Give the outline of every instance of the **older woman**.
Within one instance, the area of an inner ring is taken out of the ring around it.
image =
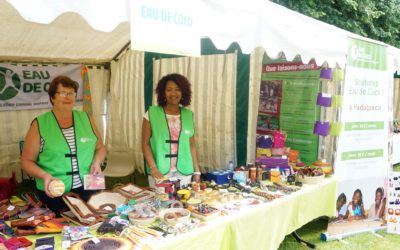
[[[50,101],[53,106],[52,110],[38,116],[32,123],[25,138],[24,148],[22,153],[21,162],[23,170],[36,179],[36,184],[39,199],[58,215],[62,209],[66,207],[61,197],[53,197],[49,190],[49,183],[55,179],[61,180],[65,186],[65,192],[71,191],[80,195],[83,199],[87,200],[91,193],[83,188],[83,176],[90,173],[95,174],[101,173],[101,163],[104,159],[106,155],[106,150],[99,133],[92,118],[87,113],[73,110],[77,94],[78,87],[76,82],[65,76],[57,76],[50,84],[48,92]]]
[[[158,106],[154,106],[150,107],[143,120],[142,133],[142,149],[146,162],[146,171],[149,175],[149,185],[154,187],[156,179],[170,178],[174,177],[181,180],[181,185],[186,185],[190,183],[193,175],[194,181],[198,182],[200,178],[199,166],[197,156],[194,138],[194,129],[193,112],[186,108],[191,102],[191,93],[190,84],[187,78],[179,74],[169,74],[160,79],[156,88]]]

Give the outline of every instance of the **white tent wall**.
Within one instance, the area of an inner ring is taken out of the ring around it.
[[[11,176],[12,171],[15,171],[19,180],[20,180],[21,174],[19,161],[20,157],[19,141],[23,140],[29,128],[32,121],[40,114],[49,110],[47,109],[38,109],[34,110],[8,111],[0,111],[0,121],[2,121],[0,127],[0,176]],[[93,110],[93,114],[96,124],[101,132],[103,127],[102,117],[104,113],[102,109],[105,96],[109,83],[109,70],[105,69],[101,67],[101,68],[88,69],[89,79],[91,85],[91,89]],[[77,106],[75,109],[82,110],[82,106]]]
[[[192,84],[192,102],[189,108],[194,112],[195,126],[195,138],[199,159],[200,166],[202,171],[220,169],[225,168],[229,160],[236,162],[236,90],[236,77],[237,53],[227,54],[203,56],[197,58],[193,57],[184,57],[169,59],[162,59],[154,61],[153,88],[154,90],[157,83],[162,76],[171,73],[179,73],[185,75]],[[154,95],[153,100],[153,104],[157,103]]]
[[[111,73],[109,104],[109,115],[107,129],[107,136],[106,143],[108,149],[115,148],[127,150],[133,155],[135,169],[143,173],[143,157],[141,151],[141,133],[142,121],[144,113],[144,52],[133,51],[129,50],[117,61],[111,62]]]

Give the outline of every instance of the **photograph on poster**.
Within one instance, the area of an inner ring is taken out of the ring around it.
[[[276,97],[272,97],[268,98],[260,98],[259,107],[259,111],[263,113],[273,114],[277,114],[279,110],[279,99]]]
[[[373,197],[366,199],[363,195],[364,191],[360,188],[356,188],[351,194],[343,192],[338,195],[336,202],[336,215],[329,224],[328,229],[329,235],[344,234],[348,232],[377,227],[384,225],[386,200],[385,191],[384,187],[375,187]]]
[[[262,98],[281,97],[282,87],[282,80],[270,80],[266,81],[261,81],[260,96]]]
[[[257,133],[259,133],[264,134],[261,132],[267,132],[271,130],[278,130],[279,128],[279,117],[275,115],[271,115],[267,114],[259,113],[257,119]]]

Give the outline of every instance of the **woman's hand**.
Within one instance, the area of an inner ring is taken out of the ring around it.
[[[162,175],[157,167],[154,167],[150,168],[150,173],[153,178],[157,180],[160,180],[164,178],[164,176]]]
[[[95,175],[101,174],[102,172],[101,168],[100,163],[92,163],[90,169],[90,174]]]
[[[197,182],[198,184],[200,181],[200,175],[198,174],[194,174],[193,177],[193,181]]]

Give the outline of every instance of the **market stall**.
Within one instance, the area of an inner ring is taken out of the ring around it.
[[[305,64],[313,57],[316,62],[314,71],[326,61],[330,67],[344,67],[349,37],[368,40],[304,16],[267,1],[255,1],[251,4],[239,1],[201,1],[201,11],[209,14],[202,21],[201,36],[212,39],[203,43],[202,49],[210,44],[216,48],[202,51],[205,55],[198,57],[177,57],[130,50],[128,1],[117,1],[111,6],[104,2],[85,5],[58,6],[45,1],[37,1],[39,7],[53,6],[54,10],[39,24],[25,20],[36,20],[28,11],[21,11],[24,20],[16,9],[25,5],[20,1],[0,1],[2,14],[0,20],[11,25],[0,26],[0,33],[10,38],[2,40],[0,48],[0,62],[19,67],[33,67],[57,67],[63,64],[80,63],[88,66],[87,75],[90,81],[92,108],[95,120],[106,140],[109,149],[122,148],[132,156],[135,170],[142,173],[144,168],[140,142],[141,121],[148,106],[155,102],[153,95],[154,86],[163,74],[176,72],[187,75],[194,84],[194,100],[192,108],[198,116],[196,131],[204,182],[201,192],[195,183],[188,187],[172,188],[171,180],[167,181],[157,190],[142,190],[135,186],[126,194],[107,188],[111,193],[94,201],[88,206],[75,197],[63,194],[71,210],[58,220],[30,198],[3,201],[2,206],[3,219],[13,218],[0,228],[10,236],[21,226],[19,236],[35,234],[26,238],[32,242],[68,247],[68,237],[87,238],[86,244],[93,245],[99,238],[106,247],[119,246],[129,248],[133,245],[170,249],[208,248],[213,249],[276,249],[284,237],[315,218],[335,215],[336,180],[332,177],[324,178],[324,161],[312,168],[302,168],[297,180],[292,171],[294,149],[285,150],[285,144],[280,143],[278,157],[269,154],[265,162],[256,158],[256,126],[260,97],[264,54],[277,55],[291,59],[295,57]],[[0,112],[1,120],[13,121],[0,127],[0,174],[10,177],[12,170],[19,169],[20,146],[24,134],[33,118],[46,109]],[[105,28],[90,20],[90,8],[97,8],[97,17],[111,16],[113,23]],[[388,46],[388,72],[394,70],[399,51]],[[2,244],[30,244],[7,236]],[[102,240],[101,233],[122,240],[121,244],[108,239]],[[276,113],[275,102],[265,107],[266,113]],[[213,216],[205,215],[195,216],[195,210],[205,212],[214,211]],[[230,160],[238,168],[229,172],[226,165]],[[279,79],[267,75],[265,79],[270,84]],[[265,99],[272,97],[278,92],[268,90]],[[37,240],[46,231],[53,237]],[[316,85],[321,81],[318,72],[313,75]],[[180,208],[179,212],[166,212],[171,206]],[[240,168],[250,162],[257,162],[257,166]],[[229,46],[236,40],[240,46]],[[148,222],[148,227],[136,226]],[[316,86],[312,93],[317,97]],[[62,229],[66,222],[70,227]],[[58,17],[64,10],[69,12]],[[317,184],[306,184],[307,180]],[[213,182],[208,176],[215,176]],[[29,86],[26,81],[21,86]],[[227,176],[231,178],[220,182]]]

